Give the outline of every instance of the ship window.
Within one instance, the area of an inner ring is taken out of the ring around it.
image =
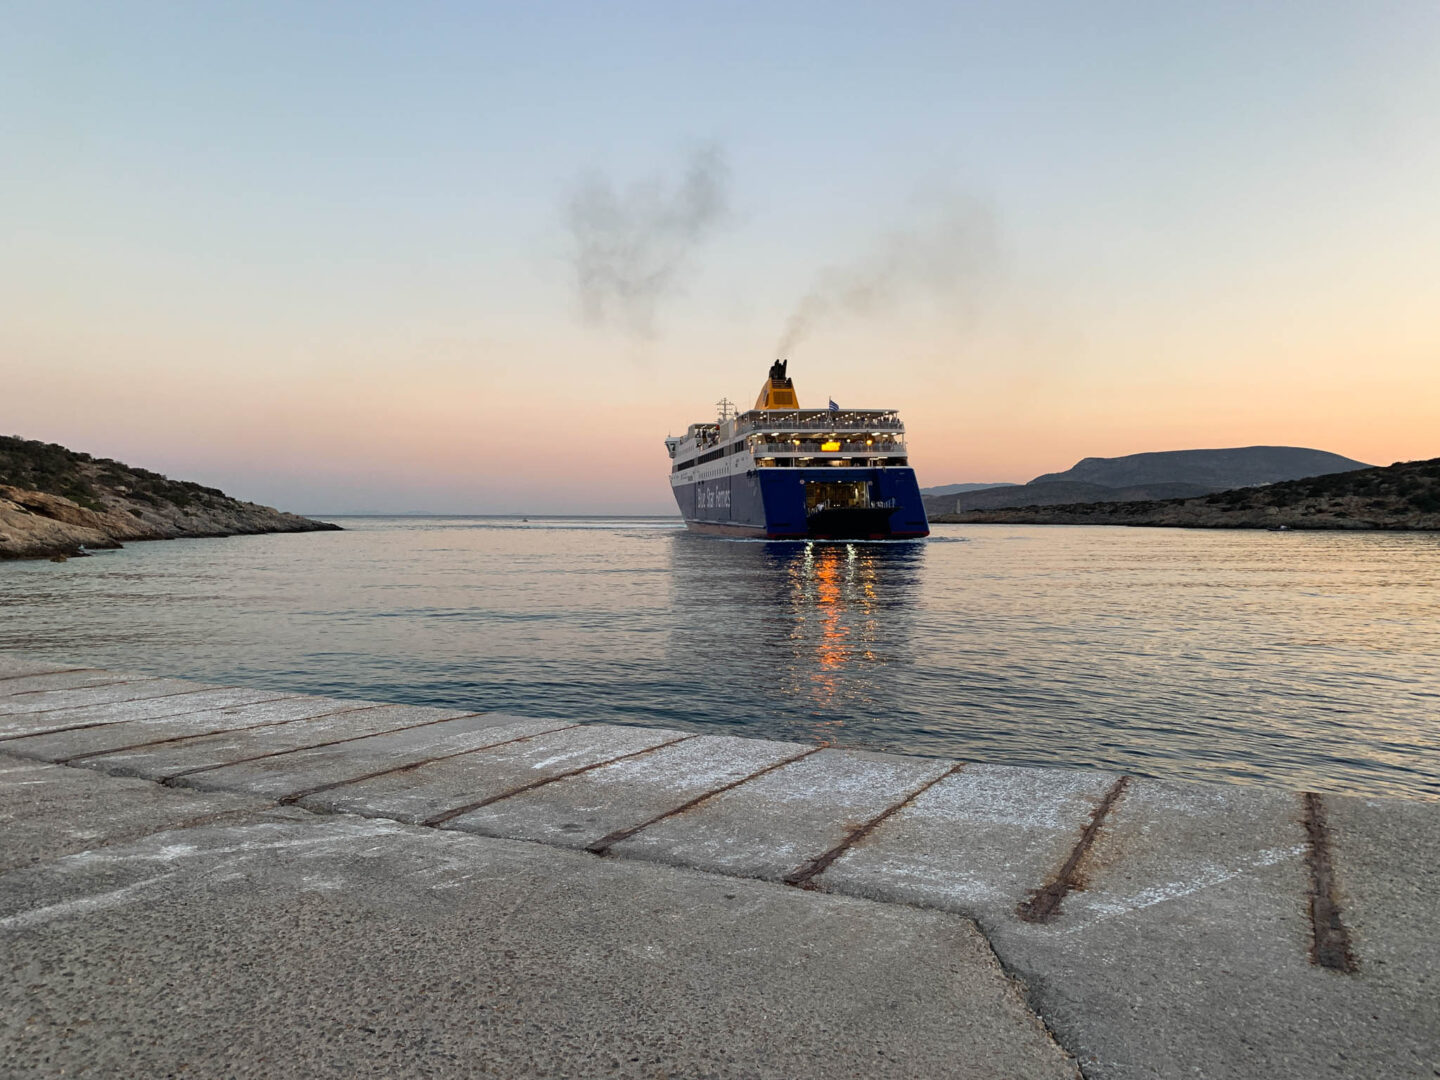
[[[701,455],[695,462],[701,464],[716,460],[724,456],[725,451],[723,448],[711,451]]]
[[[697,462],[693,459],[688,461],[682,462],[674,466],[674,472],[682,471],[693,467]]]

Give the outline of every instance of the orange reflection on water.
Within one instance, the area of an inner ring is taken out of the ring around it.
[[[822,548],[821,555],[813,560],[813,574],[816,585],[816,601],[821,621],[821,634],[816,650],[816,660],[822,671],[831,671],[843,667],[848,657],[845,639],[848,635],[848,629],[842,622],[844,611],[841,588],[842,562],[836,548]]]
[[[810,544],[789,568],[789,599],[794,620],[790,636],[792,651],[789,692],[809,699],[813,710],[821,715],[849,707],[856,688],[848,677],[856,666],[875,662],[875,608],[877,597],[875,556],[862,545]],[[834,742],[845,722],[837,719],[817,719],[813,724],[818,738]]]

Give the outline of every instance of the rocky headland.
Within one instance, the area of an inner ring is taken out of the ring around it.
[[[1216,528],[1270,528],[1352,530],[1440,530],[1440,460],[1436,458],[1223,491],[1191,498],[977,509],[930,515],[934,523],[1073,524]]]
[[[336,530],[338,526],[232,498],[218,490],[195,483],[171,480],[157,473],[45,443],[13,437],[0,437],[0,559],[70,557],[92,549],[116,548],[129,541],[267,533]]]

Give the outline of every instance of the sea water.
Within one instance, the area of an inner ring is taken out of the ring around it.
[[[692,536],[671,519],[372,518],[336,518],[346,532],[141,543],[81,560],[0,563],[0,646],[82,664],[353,698],[505,711],[530,716],[644,725],[1014,764],[1106,768],[1154,777],[1268,784],[1324,791],[1440,798],[1440,537],[1426,534],[1258,532],[1068,527],[939,526],[927,542],[776,544]]]

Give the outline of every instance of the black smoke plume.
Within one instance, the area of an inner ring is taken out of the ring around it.
[[[573,265],[582,315],[591,325],[615,325],[638,337],[653,337],[658,305],[679,290],[695,250],[728,218],[728,170],[720,149],[711,147],[693,153],[679,182],[670,183],[655,177],[618,190],[608,178],[594,174],[579,183],[567,202],[565,218],[573,243]]]
[[[949,197],[917,210],[912,221],[884,235],[871,250],[852,263],[829,267],[817,275],[814,285],[797,304],[785,326],[776,351],[782,357],[817,330],[845,318],[871,318],[885,316],[912,302],[927,301],[946,311],[964,315],[974,301],[970,290],[991,272],[998,258],[995,221],[988,207],[970,198]]]

